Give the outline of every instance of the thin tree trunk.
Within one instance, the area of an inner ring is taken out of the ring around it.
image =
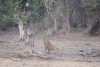
[[[27,35],[27,26],[26,25],[22,25],[24,26],[24,44],[27,45],[26,41]]]
[[[20,40],[23,40],[24,38],[24,34],[23,23],[22,21],[19,21],[19,28],[20,36]]]
[[[70,28],[69,17],[69,13],[68,11],[67,19],[63,16],[62,16],[67,23],[67,30],[69,34],[70,32]],[[64,24],[64,26],[65,26],[65,25]],[[65,29],[64,28],[64,30],[65,30]]]
[[[54,14],[54,18],[55,26],[55,32],[57,32],[57,26],[58,28],[57,23],[57,19],[55,15]]]
[[[55,29],[54,27],[55,31],[56,32],[57,32],[58,26],[56,14],[57,13],[51,12],[48,10],[52,8],[48,8],[47,5],[48,1],[50,4],[54,1],[51,1],[51,3],[47,0],[44,1],[45,7],[47,8],[46,12],[47,10],[47,13],[51,15],[51,17],[53,20],[55,24]]]
[[[70,28],[69,17],[69,10],[68,8],[68,13],[67,20],[68,32],[69,34],[70,32],[70,30],[71,26]]]

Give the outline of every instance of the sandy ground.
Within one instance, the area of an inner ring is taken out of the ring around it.
[[[0,31],[0,56],[4,56],[8,57],[13,56],[15,60],[16,58],[17,60],[18,61],[14,61],[8,58],[6,58],[0,57],[0,67],[100,67],[100,37],[89,37],[80,33],[67,34],[67,33],[63,35],[49,37],[45,37],[56,47],[60,49],[59,50],[58,52],[54,51],[52,51],[46,56],[50,56],[53,58],[49,58],[45,60],[46,59],[41,59],[37,57],[36,58],[34,57],[28,57],[23,59],[20,57],[16,57],[18,58],[14,57],[17,55],[16,52],[17,51],[22,49],[23,47],[23,43],[19,41],[19,33],[17,29],[16,28],[12,30],[8,30],[4,32],[5,31]],[[43,37],[44,36],[40,35],[35,34],[35,38],[34,43],[35,43],[34,50],[40,52],[45,53],[43,42]]]

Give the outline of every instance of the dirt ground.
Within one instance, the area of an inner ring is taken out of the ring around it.
[[[46,37],[55,47],[59,48],[59,51],[58,52],[54,51],[52,51],[46,56],[51,56],[46,59],[44,59],[36,57],[32,57],[32,56],[25,58],[21,58],[21,56],[16,55],[18,54],[17,51],[21,50],[23,47],[23,43],[19,41],[19,33],[18,29],[14,28],[15,29],[10,29],[6,31],[0,31],[0,56],[4,56],[2,57],[0,57],[0,67],[100,67],[100,37],[90,37],[85,35],[81,33],[72,33],[70,34],[66,33],[62,35],[47,37]],[[35,45],[34,47],[34,51],[39,51],[37,52],[45,53],[45,51],[43,43],[43,38],[42,34],[35,34],[34,41]],[[16,61],[14,60],[9,59],[9,57],[12,57],[13,59],[17,59]],[[6,57],[8,58],[5,58]],[[50,58],[51,57],[53,58]]]

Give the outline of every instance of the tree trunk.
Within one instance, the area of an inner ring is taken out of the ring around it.
[[[26,41],[28,46],[29,45],[30,47],[34,47],[34,39],[33,26],[33,21],[31,20],[30,19],[27,23],[27,36]]]
[[[23,40],[24,38],[24,34],[23,23],[22,21],[19,21],[19,28],[20,36],[20,40]]]
[[[24,45],[22,51],[23,52],[28,52],[26,51],[30,52],[31,55],[33,50],[34,44],[34,38],[33,25],[33,21],[32,20],[28,20],[26,25],[22,25],[24,30]],[[29,14],[29,17],[31,17],[31,14]]]
[[[31,55],[33,50],[34,44],[34,38],[33,25],[33,21],[32,20],[28,20],[27,23],[27,25],[24,25],[24,44],[25,42],[23,49],[25,51],[29,51]],[[29,17],[31,17],[31,14],[29,14]]]
[[[23,25],[24,29],[24,44],[27,45],[26,39],[27,37],[27,26],[25,25]]]
[[[55,27],[55,31],[56,33],[58,28],[57,19],[55,15],[54,14],[54,19]]]

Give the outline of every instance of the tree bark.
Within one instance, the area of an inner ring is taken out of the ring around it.
[[[57,32],[58,28],[57,19],[55,15],[54,14],[54,18],[55,28],[55,32]]]
[[[23,25],[24,29],[24,40],[25,46],[27,44],[26,40],[27,36],[27,26],[25,25]]]
[[[33,25],[33,21],[29,19],[27,22],[27,24],[23,24],[22,26],[24,30],[24,45],[22,51],[23,52],[28,52],[26,51],[30,52],[31,55],[33,50],[34,44],[34,38]],[[29,13],[29,17],[31,17],[31,13]]]
[[[34,44],[34,38],[33,25],[33,21],[32,20],[28,20],[26,25],[24,25],[24,44],[23,51],[29,51],[30,53],[31,55],[33,50]],[[29,17],[31,17],[31,13],[29,13]]]
[[[19,28],[20,36],[20,40],[23,40],[24,38],[24,34],[23,23],[22,21],[19,21]]]
[[[33,26],[33,22],[34,21],[30,20],[27,22],[27,36],[26,41],[28,46],[29,45],[30,47],[34,47],[34,37]]]

